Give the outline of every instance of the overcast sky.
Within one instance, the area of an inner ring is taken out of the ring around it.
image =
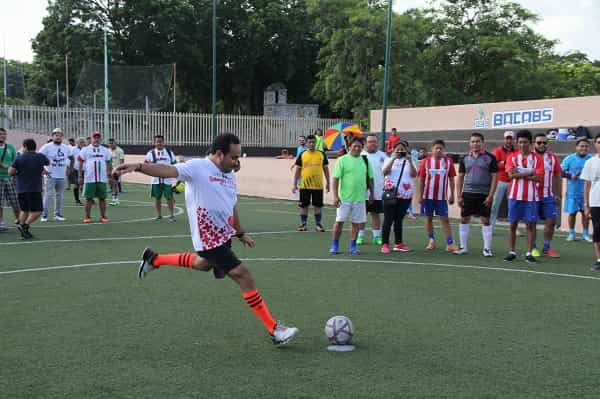
[[[534,28],[548,38],[561,40],[557,48],[561,52],[579,50],[587,54],[592,59],[600,60],[600,0],[515,0],[541,17],[541,20]],[[33,57],[30,40],[42,29],[42,19],[46,14],[47,0],[1,0],[3,4],[0,16],[0,33],[6,45],[6,58],[26,61],[31,61]],[[394,0],[394,7],[396,11],[403,11],[408,8],[421,7],[427,5],[427,0]]]

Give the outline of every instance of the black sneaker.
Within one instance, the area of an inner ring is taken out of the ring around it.
[[[504,261],[509,262],[510,262],[514,261],[517,257],[516,253],[512,252],[508,252],[510,253],[504,258]]]
[[[537,263],[537,261],[533,255],[531,254],[525,256],[525,261],[528,263]]]
[[[324,232],[326,231],[324,227],[320,224],[318,224],[315,226],[315,230],[318,232]]]
[[[297,231],[302,232],[307,231],[307,227],[306,224],[300,224],[302,225],[298,226]]]
[[[600,271],[600,261],[597,260],[591,267],[590,269],[593,271]]]
[[[16,224],[16,228],[17,228],[23,240],[27,240],[29,238],[22,224]]]
[[[35,237],[29,232],[30,225],[29,224],[23,224],[22,227],[27,237],[27,239],[31,239]]]

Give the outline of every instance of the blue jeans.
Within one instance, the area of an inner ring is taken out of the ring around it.
[[[43,217],[47,217],[49,205],[52,200],[55,200],[54,207],[54,214],[62,216],[63,194],[65,187],[65,178],[57,178],[47,177],[46,180],[46,189],[43,204]]]
[[[510,183],[506,182],[501,182],[499,181],[495,192],[491,209],[490,214],[490,223],[494,228],[496,222],[502,201],[507,197]]]

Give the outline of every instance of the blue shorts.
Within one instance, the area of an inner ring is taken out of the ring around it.
[[[527,201],[515,200],[509,199],[508,206],[508,218],[511,223],[515,223],[521,221],[527,223],[533,223],[537,222],[538,216],[538,203],[534,201]]]
[[[584,210],[583,196],[579,197],[568,197],[566,198],[563,211],[568,214],[575,214],[579,212],[583,212]]]
[[[539,203],[538,208],[539,218],[540,220],[551,219],[557,219],[557,211],[556,202],[554,197],[544,197]]]
[[[422,203],[421,214],[425,216],[434,216],[434,215],[442,217],[448,217],[448,204],[447,200],[438,200],[424,199]]]

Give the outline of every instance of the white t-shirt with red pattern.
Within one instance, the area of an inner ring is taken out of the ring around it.
[[[537,154],[543,157],[544,163],[544,175],[543,179],[539,184],[539,186],[541,193],[540,199],[551,197],[554,197],[553,186],[553,176],[561,176],[562,172],[558,158],[553,152],[547,151],[543,155]]]
[[[231,239],[236,233],[233,227],[233,220],[234,208],[237,202],[236,181],[234,173],[223,173],[210,159],[196,159],[174,165],[178,171],[178,180],[186,182],[185,198],[192,240],[196,251],[206,251],[221,246]]]

